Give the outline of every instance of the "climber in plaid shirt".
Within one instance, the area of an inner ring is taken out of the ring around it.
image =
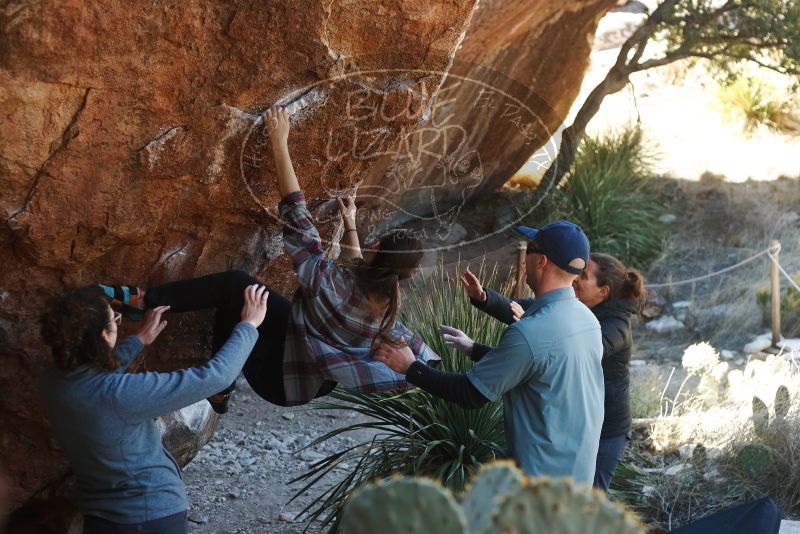
[[[418,360],[435,365],[441,360],[418,336],[396,320],[400,304],[399,280],[410,278],[422,260],[421,241],[401,231],[394,231],[382,237],[370,251],[368,260],[361,258],[359,242],[355,229],[355,207],[352,197],[338,200],[345,227],[340,261],[334,262],[326,258],[292,165],[288,150],[289,117],[285,109],[275,108],[264,113],[264,121],[269,133],[277,170],[284,245],[297,273],[299,287],[291,302],[269,287],[266,317],[260,327],[258,339],[243,368],[243,374],[255,392],[267,401],[284,406],[303,404],[328,393],[338,384],[348,389],[365,393],[406,390],[412,387],[403,376],[373,358],[373,349],[382,343],[407,345]],[[123,306],[123,313],[144,309],[170,305],[170,314],[211,308],[216,310],[211,350],[217,351],[239,321],[243,288],[261,281],[241,271],[229,271],[192,279],[172,282],[144,290],[129,286],[101,286],[109,297]],[[208,399],[215,411],[225,414],[234,384]]]
[[[369,264],[362,259],[355,226],[355,208],[351,198],[339,202],[345,226],[341,258],[348,263],[338,264],[324,257],[319,234],[314,225],[293,170],[286,145],[289,128],[288,113],[281,109],[272,109],[265,114],[265,123],[269,132],[278,170],[279,189],[283,198],[279,205],[283,226],[284,246],[297,271],[299,288],[293,301],[287,330],[283,366],[283,381],[287,404],[303,403],[312,400],[326,381],[335,381],[347,388],[366,393],[403,390],[413,387],[385,364],[373,360],[373,346],[384,340],[408,345],[419,360],[438,362],[439,357],[425,345],[421,338],[396,320],[399,303],[399,280],[410,277],[417,268],[422,258],[419,241],[401,232],[391,233],[380,240]]]
[[[338,265],[324,256],[319,235],[313,224],[301,191],[295,191],[284,197],[279,206],[284,225],[283,232],[285,249],[291,258],[298,276],[299,288],[293,303],[287,331],[283,370],[284,385],[288,403],[304,402],[312,399],[324,380],[333,380],[348,388],[367,393],[404,390],[412,386],[386,365],[372,359],[372,341],[381,338],[381,314],[369,304],[370,297],[358,284],[359,273],[370,283],[370,266],[356,260],[352,267]],[[408,345],[416,356],[424,361],[439,359],[419,337],[398,321],[394,321],[394,325],[384,336],[390,340]],[[398,235],[388,239],[409,240],[406,236]],[[396,277],[390,281],[396,283]]]

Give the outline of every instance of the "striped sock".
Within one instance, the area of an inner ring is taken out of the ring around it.
[[[110,286],[99,284],[98,285],[103,291],[107,298],[135,308],[144,309],[144,291],[138,287],[128,286],[120,286],[118,285]]]

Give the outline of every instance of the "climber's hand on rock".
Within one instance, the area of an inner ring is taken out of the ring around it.
[[[280,144],[284,144],[287,142],[290,128],[289,116],[289,112],[285,109],[279,106],[274,106],[263,113],[263,120],[271,141],[273,145]]]
[[[351,193],[342,197],[337,197],[338,206],[342,217],[345,230],[355,229],[357,209],[355,203],[355,195]]]

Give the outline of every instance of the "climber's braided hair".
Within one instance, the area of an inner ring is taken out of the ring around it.
[[[356,285],[368,298],[368,304],[375,308],[376,315],[382,313],[379,332],[373,340],[373,347],[379,340],[394,341],[388,336],[395,324],[400,304],[400,290],[399,281],[410,278],[423,259],[422,242],[419,238],[410,236],[407,231],[393,230],[381,237],[370,264],[359,258],[345,266],[353,277]]]
[[[109,306],[101,288],[95,285],[72,290],[66,296],[53,298],[47,305],[47,311],[42,314],[40,332],[45,343],[50,346],[55,364],[62,372],[68,372],[86,364],[96,368],[111,371],[119,368],[119,361],[102,335],[103,331],[109,327]]]
[[[638,270],[626,267],[622,262],[612,255],[601,253],[592,253],[590,258],[596,265],[597,287],[609,286],[609,295],[607,300],[613,300],[622,299],[631,302],[638,310],[642,304],[646,293],[643,276]]]

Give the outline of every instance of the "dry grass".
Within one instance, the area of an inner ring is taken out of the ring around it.
[[[729,368],[708,344],[688,348],[682,364],[687,376],[698,380],[698,385],[690,391],[684,388],[673,397],[670,410],[653,422],[645,456],[632,460],[639,466],[629,473],[628,485],[638,484],[642,491],[622,494],[632,498],[634,507],[662,528],[673,529],[715,512],[760,496],[771,496],[788,517],[800,517],[800,381],[800,367],[781,355],[768,357],[764,360],[751,359],[743,370]]]
[[[658,416],[660,411],[662,392],[669,373],[667,369],[661,366],[651,365],[647,365],[642,367],[631,367],[631,412],[633,418],[646,418]]]
[[[795,204],[800,200],[800,182],[794,178],[770,183],[748,184],[682,184],[674,186],[674,182],[664,181],[665,194],[673,195],[673,211],[679,218],[680,226],[674,225],[662,257],[656,260],[648,275],[648,280],[655,282],[677,281],[703,275],[734,264],[769,247],[771,240],[776,239],[782,243],[781,263],[790,272],[800,271],[800,235]],[[717,348],[738,351],[757,334],[764,331],[762,311],[758,304],[757,293],[769,279],[769,261],[763,257],[736,270],[693,284],[653,290],[655,294],[671,302],[690,301],[685,322],[689,328],[685,342],[698,339],[707,339]]]
[[[774,131],[786,133],[796,133],[798,129],[798,120],[796,116],[796,103],[778,94],[777,90],[759,78],[746,76],[738,78],[731,83],[720,86],[717,91],[721,111],[730,118],[741,122],[744,133],[751,135],[762,126]]]

